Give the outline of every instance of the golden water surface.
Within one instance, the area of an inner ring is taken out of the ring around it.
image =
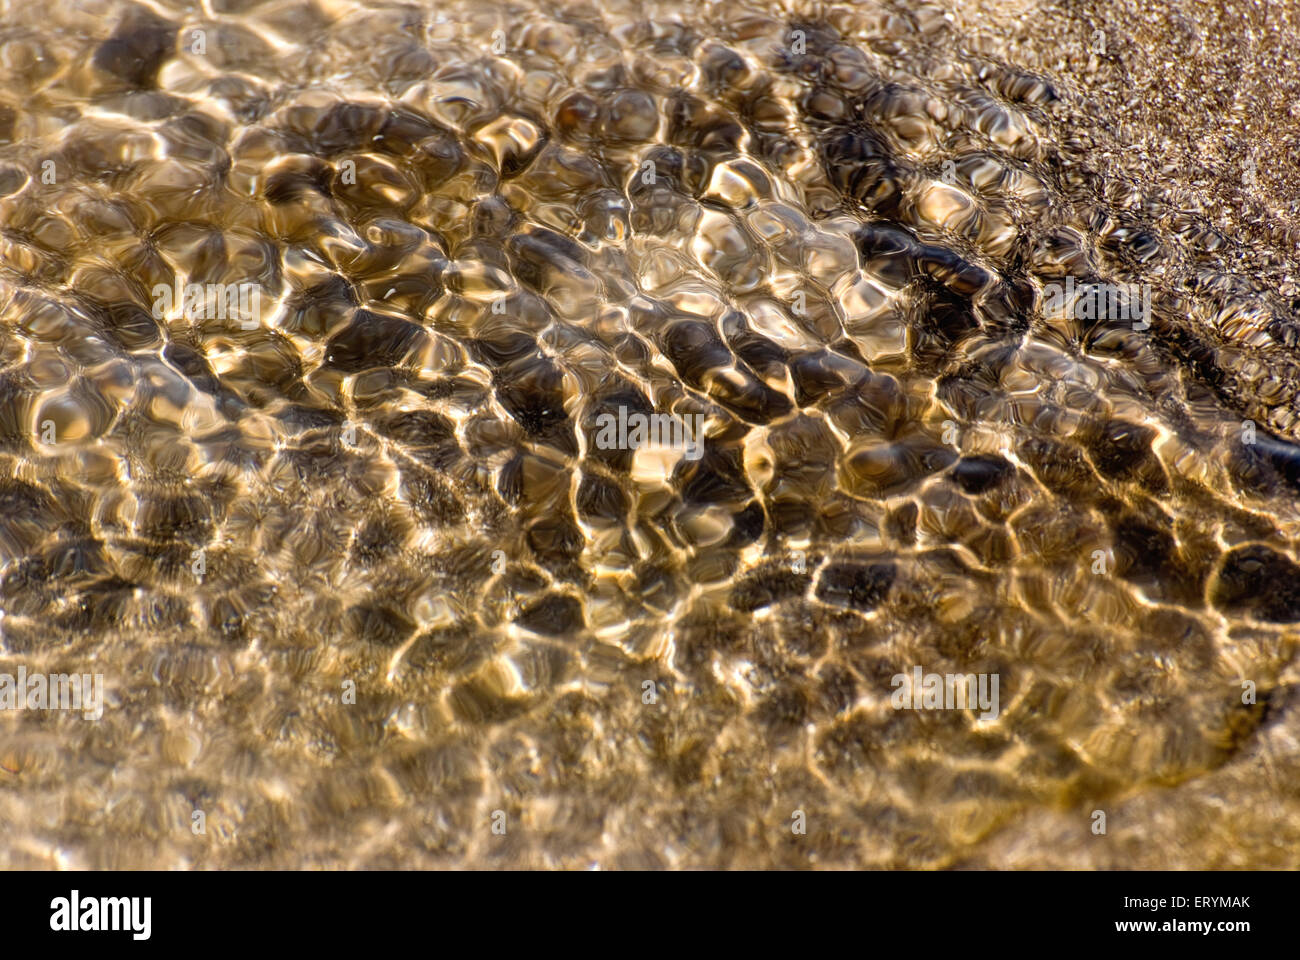
[[[273,0],[7,0],[0,21],[0,672],[103,673],[105,712],[0,710],[0,867],[1071,867],[1300,865],[1300,720],[1296,710],[1300,461],[1296,13],[1287,6],[1228,4],[917,3]],[[893,709],[891,677],[915,669],[999,678],[997,711]],[[620,411],[703,419],[702,450],[597,444],[598,419]],[[1076,315],[1051,295],[1068,282],[1147,291],[1149,323]],[[254,316],[236,318],[184,300],[187,284],[256,287]]]

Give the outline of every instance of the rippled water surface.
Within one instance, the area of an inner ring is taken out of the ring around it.
[[[108,2],[0,4],[0,672],[103,673],[105,712],[0,710],[0,865],[9,867],[336,866],[1296,866],[1300,827],[1296,644],[1300,619],[1297,202],[1294,11],[1187,3],[1161,12],[1123,6],[753,2]],[[998,676],[999,711],[893,709],[891,677],[913,671]],[[599,443],[601,419],[621,412],[702,423],[699,448]],[[1053,294],[1068,283],[1147,292],[1147,322],[1077,315]],[[257,290],[238,317],[185,299],[190,284]]]

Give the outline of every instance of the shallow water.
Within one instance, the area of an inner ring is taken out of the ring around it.
[[[206,6],[77,2],[4,7],[0,78],[0,672],[103,673],[107,699],[98,721],[72,711],[0,710],[0,865],[14,866],[1295,866],[1300,776],[1293,697],[1300,602],[1294,213],[1276,163],[1252,166],[1239,210],[1224,212],[1215,193],[1244,172],[1157,171],[1195,150],[1145,151],[1188,119],[1140,116],[1110,133],[1116,83],[1180,29],[1209,45],[1219,7],[1189,6],[1154,39],[1111,27],[1105,43],[1057,8],[1020,5],[1021,22],[974,4],[450,3],[435,6],[231,0]],[[998,678],[997,709],[895,710],[893,678],[915,671]],[[620,415],[676,417],[696,446],[600,437]],[[1066,290],[1120,291],[1080,311]],[[1253,33],[1247,63],[1269,62]]]

